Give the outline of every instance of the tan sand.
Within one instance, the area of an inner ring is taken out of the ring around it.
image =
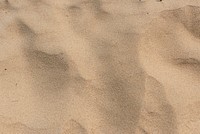
[[[0,113],[0,133],[5,134],[200,134],[200,129],[200,47],[200,0],[194,0],[100,0],[0,0]]]

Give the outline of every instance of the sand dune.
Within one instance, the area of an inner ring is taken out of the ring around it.
[[[199,79],[200,49],[199,45],[200,37],[200,1],[181,0],[177,1],[169,0],[100,0],[0,0],[0,89],[0,133],[5,134],[135,134],[200,134],[199,125],[199,98],[200,94],[199,89],[200,85]]]

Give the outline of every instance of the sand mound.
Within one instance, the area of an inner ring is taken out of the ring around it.
[[[198,44],[199,40],[199,20],[200,20],[199,16],[200,8],[195,6],[186,6],[181,8],[172,10],[165,11],[161,12],[160,17],[156,18],[150,25],[147,31],[144,35],[139,47],[140,55],[141,62],[146,72],[160,82],[165,89],[167,99],[172,106],[176,114],[173,120],[177,120],[176,127],[178,128],[178,132],[183,133],[198,133],[197,128],[191,125],[187,127],[183,125],[186,119],[188,123],[193,122],[192,118],[183,119],[183,117],[191,114],[194,112],[186,112],[184,115],[182,112],[187,110],[189,106],[199,101],[199,97],[200,93],[198,89],[199,89],[199,60],[199,56],[198,52],[199,48]],[[199,107],[193,107],[196,111],[200,111]],[[199,126],[200,124],[196,123],[195,126]],[[198,116],[195,117],[198,118]]]

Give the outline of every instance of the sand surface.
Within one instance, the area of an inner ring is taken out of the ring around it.
[[[200,9],[200,0],[195,0],[0,0],[0,123],[0,134],[7,134],[200,134],[200,129]]]

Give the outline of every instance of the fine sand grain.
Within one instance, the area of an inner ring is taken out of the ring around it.
[[[0,0],[0,123],[0,133],[5,134],[200,134],[200,129],[200,16],[200,0],[194,0],[71,0]]]

